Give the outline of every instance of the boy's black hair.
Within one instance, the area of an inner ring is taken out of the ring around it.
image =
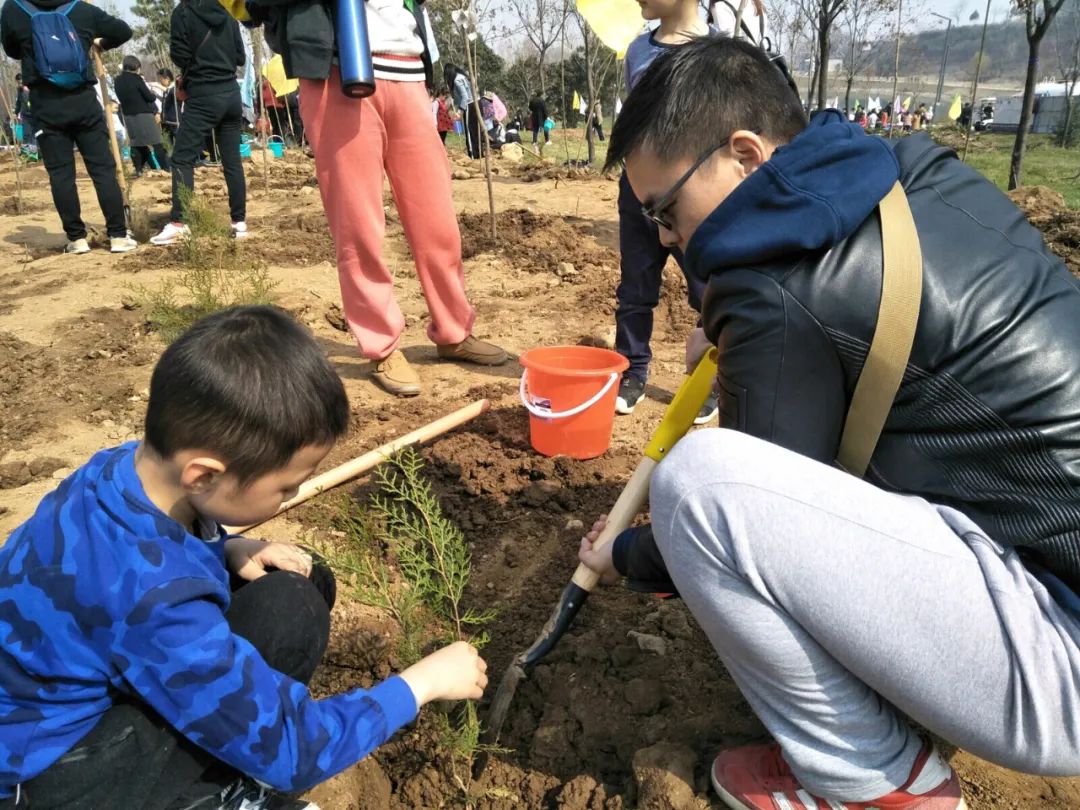
[[[171,81],[174,80],[174,75],[170,68],[159,68],[156,75],[160,78],[167,78]]]
[[[760,48],[748,42],[724,36],[709,36],[693,39],[658,56],[630,93],[610,135],[605,171],[615,167],[631,153],[643,149],[669,162],[683,158],[694,159],[738,129],[755,131],[775,145],[787,143],[806,127],[807,119],[799,98],[794,94],[784,74]]]
[[[197,322],[164,352],[152,374],[145,426],[145,444],[165,459],[184,449],[199,449],[218,454],[243,486],[260,476],[282,468],[304,446],[331,444],[345,433],[349,419],[349,405],[342,382],[312,336],[286,312],[270,306],[243,306],[220,311]]]
[[[138,72],[141,68],[141,61],[136,57],[132,55],[126,55],[122,61],[122,70],[126,72]]]

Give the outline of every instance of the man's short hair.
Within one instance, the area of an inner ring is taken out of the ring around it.
[[[787,143],[806,127],[806,114],[781,71],[760,48],[746,41],[716,35],[697,38],[659,55],[630,92],[611,134],[605,171],[614,167],[631,153],[642,149],[667,161],[694,158],[740,129],[755,131],[775,145]]]
[[[160,78],[168,78],[171,82],[174,78],[173,72],[168,68],[159,68],[156,75]]]
[[[285,466],[297,451],[307,446],[331,444],[346,432],[350,410],[342,382],[312,336],[283,310],[267,306],[245,306],[224,310],[200,320],[165,350],[153,372],[145,425],[145,444],[166,459],[184,449],[200,449],[219,455],[242,485]]]

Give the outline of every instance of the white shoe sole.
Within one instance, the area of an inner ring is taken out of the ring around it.
[[[92,249],[88,248],[84,250],[65,250],[63,255],[84,255],[90,253]]]
[[[621,415],[631,415],[636,407],[637,403],[629,404],[627,402],[623,397],[619,396],[616,400],[616,412]]]
[[[693,425],[704,425],[714,420],[717,416],[718,412],[718,408],[714,407],[709,413],[703,415],[699,414],[693,421]]]
[[[753,810],[755,809],[741,802],[723,788],[716,779],[713,769],[710,766],[710,782],[714,790],[726,806],[732,810]],[[962,796],[960,801],[955,810],[969,810],[965,800]]]

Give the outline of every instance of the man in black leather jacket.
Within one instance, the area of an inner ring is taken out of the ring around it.
[[[652,526],[626,532],[605,548],[592,550],[598,527],[582,542],[581,559],[609,580],[622,573],[638,588],[679,592],[777,744],[723,751],[711,767],[712,782],[729,807],[914,808],[949,810],[964,806],[958,778],[935,750],[912,730],[904,715],[957,744],[1008,767],[1046,774],[1080,774],[1080,602],[1073,591],[1080,581],[1080,287],[1015,206],[987,180],[923,135],[892,142],[867,135],[831,110],[809,121],[766,55],[744,42],[703,38],[657,60],[629,97],[610,140],[609,167],[625,159],[630,184],[666,243],[684,250],[688,270],[707,282],[703,311],[704,336],[719,349],[720,430],[699,431],[682,440],[652,478]],[[924,268],[921,308],[913,352],[864,481],[834,466],[845,417],[876,324],[883,269],[878,203],[899,179],[917,227]]]

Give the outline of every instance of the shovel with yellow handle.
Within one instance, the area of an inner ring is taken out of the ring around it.
[[[712,390],[717,371],[717,349],[712,347],[679,388],[645,450],[642,458],[609,514],[604,529],[593,544],[595,550],[610,543],[624,530],[629,527],[647,500],[651,476],[654,469],[691,427],[705,400]],[[580,563],[537,639],[529,648],[515,657],[502,677],[491,704],[484,735],[485,744],[495,744],[507,715],[509,706],[518,686],[532,668],[552,649],[569,627],[599,579],[599,574]]]

